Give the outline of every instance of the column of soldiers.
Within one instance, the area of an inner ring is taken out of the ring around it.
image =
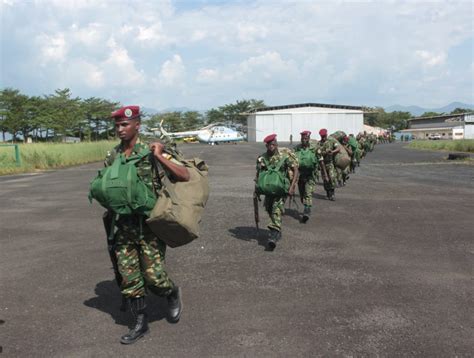
[[[264,195],[264,206],[271,220],[268,226],[270,233],[267,243],[267,248],[270,252],[275,249],[278,241],[282,239],[282,217],[284,213],[285,201],[296,202],[294,198],[296,186],[298,187],[299,194],[303,209],[301,223],[306,223],[311,215],[313,203],[313,195],[317,183],[321,180],[328,200],[335,201],[335,189],[346,185],[350,173],[355,173],[356,167],[360,167],[360,161],[367,153],[372,151],[377,142],[377,136],[372,134],[359,133],[356,138],[353,134],[347,135],[342,130],[329,135],[327,129],[321,129],[319,132],[320,138],[319,142],[311,139],[311,131],[307,130],[301,132],[301,141],[291,149],[279,147],[276,134],[271,134],[263,139],[267,150],[257,158],[256,175],[255,183],[257,183],[261,174],[267,171],[278,171],[290,183],[287,191],[283,194],[274,195],[270,194],[262,194],[261,183],[256,184],[254,199],[260,200],[260,194]],[[256,213],[256,219],[258,224],[258,213]]]

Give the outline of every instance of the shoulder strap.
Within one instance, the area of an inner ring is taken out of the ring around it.
[[[135,165],[137,163],[145,157],[147,156],[151,153],[149,149],[147,148],[143,148],[140,152],[133,156],[128,158],[126,158],[126,163]]]
[[[286,160],[287,157],[286,156],[282,156],[284,157],[282,158],[276,163],[275,167],[274,167],[276,171],[280,171],[280,169]]]

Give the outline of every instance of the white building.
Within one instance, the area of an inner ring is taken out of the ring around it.
[[[462,113],[458,114],[441,115],[428,117],[419,117],[408,119],[408,129],[399,131],[403,134],[408,134],[412,136],[416,139],[429,139],[430,134],[439,134],[442,139],[474,139],[474,114],[470,113]]]
[[[464,139],[474,139],[474,114],[467,114],[466,116],[465,114],[464,120],[465,124],[464,125]]]
[[[299,138],[300,131],[308,130],[313,132],[312,139],[319,139],[319,130],[325,128],[331,133],[341,130],[347,133],[356,135],[363,130],[363,111],[361,107],[326,104],[307,103],[305,104],[299,104],[269,107],[258,109],[249,114],[247,119],[248,131],[248,142],[261,142],[269,134],[275,133],[278,135],[277,139],[281,142],[290,141],[290,134],[296,142]]]

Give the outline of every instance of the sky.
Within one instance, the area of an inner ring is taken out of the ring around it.
[[[282,105],[308,102],[374,106],[417,105],[428,108],[441,107],[454,101],[474,103],[474,72],[473,1],[275,1],[209,1],[55,0],[0,0],[1,43],[0,88],[13,87],[28,95],[47,95],[59,88],[70,88],[73,94],[82,98],[96,97],[158,109],[181,107],[204,110],[244,99],[263,99],[267,105]]]

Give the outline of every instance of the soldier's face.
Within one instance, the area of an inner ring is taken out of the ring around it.
[[[308,135],[302,135],[301,138],[301,143],[305,145],[309,143],[310,139],[310,136]]]
[[[266,144],[267,152],[274,154],[278,147],[278,144],[276,140],[273,141]]]
[[[115,127],[118,137],[123,141],[129,141],[134,138],[138,134],[140,126],[140,122],[136,119],[120,119],[115,121]]]
[[[327,138],[327,135],[323,136],[321,136],[321,142],[325,142]]]

